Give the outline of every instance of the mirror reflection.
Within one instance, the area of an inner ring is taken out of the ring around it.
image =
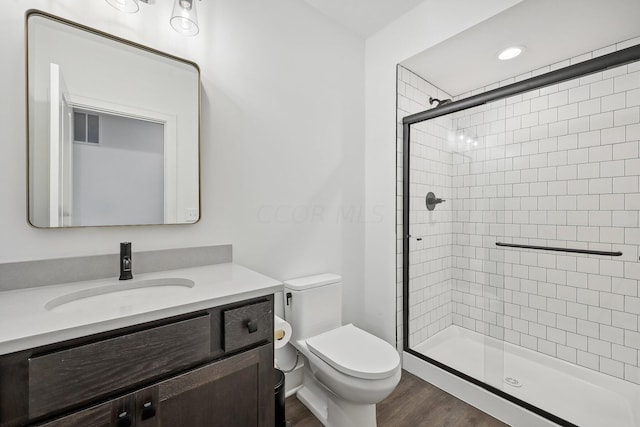
[[[29,222],[36,227],[56,227],[191,223],[199,220],[199,70],[195,64],[137,46],[38,12],[28,15],[29,188]]]

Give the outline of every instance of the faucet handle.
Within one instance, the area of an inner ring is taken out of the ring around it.
[[[426,206],[429,211],[434,210],[436,205],[445,202],[446,200],[439,198],[437,198],[433,192],[429,192],[426,196]]]
[[[131,242],[120,242],[120,275],[119,280],[128,280],[133,278],[132,273],[132,263]]]
[[[130,258],[126,256],[124,256],[122,260],[122,267],[124,271],[131,271],[132,269],[132,263]]]

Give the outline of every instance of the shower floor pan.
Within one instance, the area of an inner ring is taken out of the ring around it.
[[[450,326],[412,349],[417,352],[488,384],[565,420],[582,427],[600,427],[604,426],[631,427],[640,426],[640,386],[626,381],[515,345],[456,326]]]

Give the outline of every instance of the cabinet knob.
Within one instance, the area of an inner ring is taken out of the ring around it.
[[[126,411],[119,414],[118,417],[116,424],[116,427],[131,427],[132,424],[132,420],[130,415]]]
[[[258,329],[258,323],[257,321],[249,320],[245,322],[249,333],[253,333],[257,331]]]
[[[141,413],[141,420],[146,420],[155,416],[156,414],[156,410],[152,402],[147,402],[143,404],[143,407]]]

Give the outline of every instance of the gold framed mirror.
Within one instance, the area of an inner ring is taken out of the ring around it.
[[[159,224],[185,224],[198,222],[200,215],[199,154],[200,124],[200,70],[196,64],[39,11],[29,11],[26,19],[27,35],[28,175],[28,222],[34,226],[43,228]]]

